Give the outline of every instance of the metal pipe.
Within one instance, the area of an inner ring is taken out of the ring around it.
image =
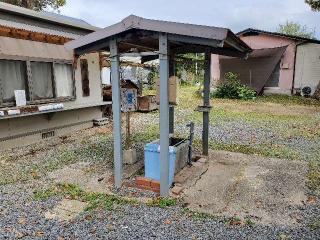
[[[204,107],[208,109],[208,111],[204,111],[203,114],[203,130],[202,134],[203,154],[207,156],[209,151],[209,124],[210,94],[210,74],[211,68],[210,70],[211,62],[211,53],[210,48],[207,48],[205,52],[205,64],[204,85],[204,98],[203,96]]]

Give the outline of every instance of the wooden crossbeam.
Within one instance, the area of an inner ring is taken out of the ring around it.
[[[44,33],[34,32],[22,29],[11,28],[11,27],[0,26],[0,36],[8,37],[13,38],[19,39],[28,40],[39,42],[49,43],[59,45],[63,45],[67,42],[71,41],[73,39],[60,36],[52,35]]]

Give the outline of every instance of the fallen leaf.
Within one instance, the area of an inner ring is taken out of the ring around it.
[[[27,220],[24,218],[19,218],[18,221],[19,224],[24,225],[26,224]]]
[[[317,200],[316,197],[312,196],[309,196],[307,200],[307,203],[310,204],[315,204]]]
[[[167,219],[164,221],[164,224],[169,225],[172,223],[171,220]]]
[[[35,236],[40,237],[44,236],[44,232],[42,231],[37,231],[35,234]]]
[[[20,239],[26,236],[24,235],[26,234],[20,233],[22,232],[17,232],[16,234],[16,238],[19,239]]]

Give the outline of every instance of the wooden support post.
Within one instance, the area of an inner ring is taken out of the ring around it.
[[[159,48],[160,70],[160,195],[163,197],[167,197],[169,194],[169,133],[169,106],[168,87],[169,69],[168,48],[169,50],[168,43],[168,38],[167,34],[163,33],[159,33]]]
[[[114,145],[114,169],[115,187],[120,188],[122,184],[122,165],[123,161],[121,129],[121,108],[120,85],[119,56],[117,39],[113,38],[115,39],[110,40],[110,48],[111,70],[112,92],[113,121]]]
[[[204,107],[209,109],[210,107],[210,79],[211,73],[210,75],[211,61],[211,52],[209,48],[205,50],[205,64],[204,85],[204,90],[203,105]],[[209,149],[209,115],[210,111],[203,111],[203,128],[202,137],[203,151],[203,155],[208,155]]]
[[[130,149],[131,147],[131,140],[130,125],[130,112],[126,112],[126,149]]]

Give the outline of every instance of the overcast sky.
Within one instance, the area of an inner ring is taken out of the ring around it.
[[[192,1],[184,0],[89,0],[67,0],[67,5],[61,8],[61,14],[82,19],[93,25],[100,27],[105,27],[114,23],[118,22],[130,14],[134,14],[146,18],[173,21],[224,27],[229,28],[235,32],[251,27],[275,32],[279,24],[284,23],[288,20],[298,22],[309,27],[316,30],[316,35],[320,40],[320,12],[312,12],[309,7],[303,0],[196,0]]]

